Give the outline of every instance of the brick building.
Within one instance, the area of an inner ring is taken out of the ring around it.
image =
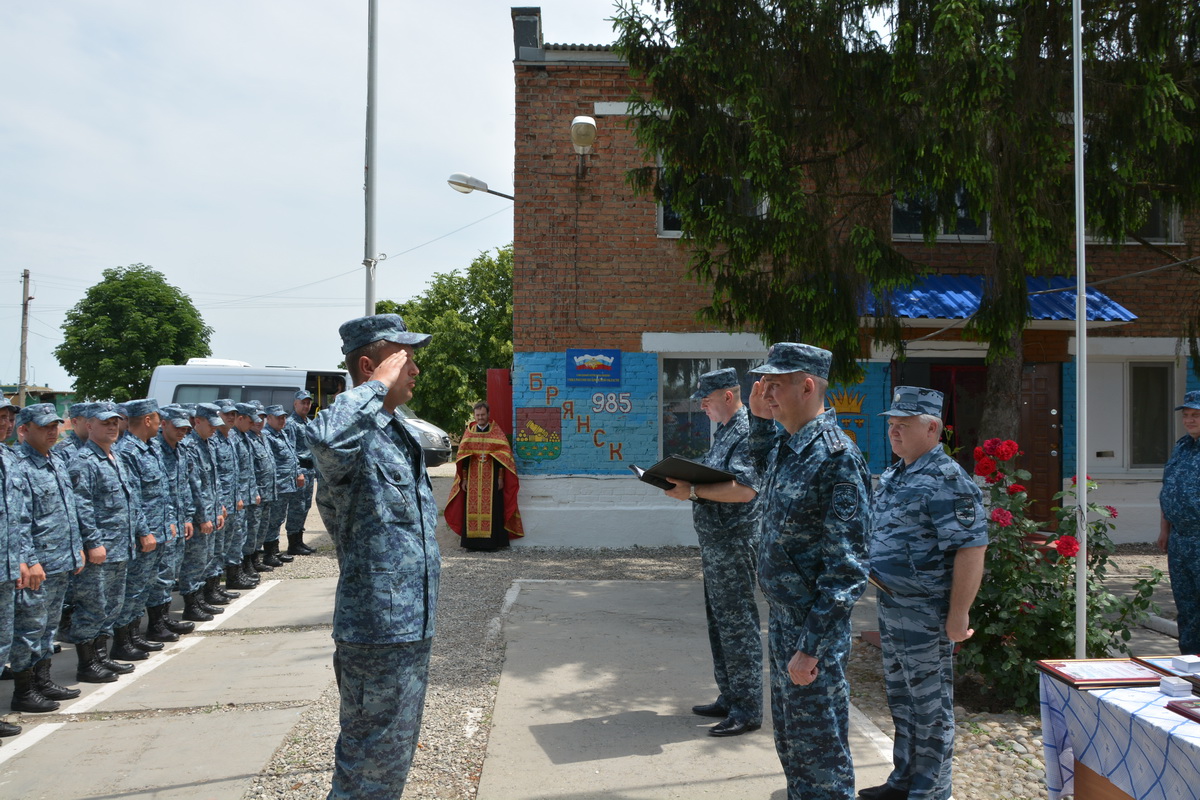
[[[719,331],[696,321],[710,295],[688,275],[677,218],[652,199],[635,195],[626,182],[626,172],[645,163],[625,114],[633,82],[625,65],[607,46],[544,44],[539,8],[514,8],[515,137],[513,442],[522,477],[522,508],[530,544],[608,546],[692,543],[690,508],[631,478],[629,465],[648,466],[669,453],[694,454],[707,450],[711,424],[688,397],[700,372],[731,365],[743,371],[765,357],[765,346],[756,334]],[[1177,269],[1107,284],[1089,298],[1089,472],[1102,483],[1099,499],[1122,509],[1118,540],[1147,541],[1157,535],[1157,495],[1162,465],[1181,429],[1172,407],[1195,380],[1176,352],[1186,277]],[[977,308],[978,274],[993,252],[985,224],[949,231],[932,247],[922,242],[905,208],[893,209],[893,235],[913,259],[932,265],[937,274],[907,298],[909,345],[905,362],[894,361],[892,353],[872,348],[861,385],[831,387],[830,400],[877,474],[891,461],[884,425],[876,415],[886,407],[892,385],[910,383],[941,388],[948,396],[948,420],[971,446],[982,403],[986,348],[961,337],[961,322]],[[1021,437],[1043,506],[1074,472],[1074,292],[1034,296],[1026,335]],[[1168,260],[1162,253],[1135,244],[1118,248],[1097,244],[1087,247],[1092,281],[1159,266]],[[1191,255],[1200,236],[1195,220],[1180,221],[1164,213],[1142,235],[1182,258]],[[577,114],[595,118],[598,136],[592,154],[576,156],[567,131]],[[1032,292],[1051,284],[1031,281]]]

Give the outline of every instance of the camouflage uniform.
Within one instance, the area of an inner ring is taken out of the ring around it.
[[[295,451],[300,467],[300,473],[305,476],[305,485],[289,496],[286,513],[285,530],[291,537],[303,533],[307,516],[312,504],[316,473],[305,433],[309,421],[307,417],[293,411],[289,416],[284,430]],[[296,399],[301,399],[298,392]]]
[[[849,743],[849,695],[845,672],[851,640],[850,611],[866,587],[866,537],[869,526],[870,475],[860,452],[839,427],[834,410],[826,410],[790,436],[773,422],[750,415],[750,451],[764,479],[760,499],[763,537],[758,560],[758,582],[770,605],[769,638],[773,720],[776,748],[786,775],[789,800],[848,800],[853,793],[854,775]],[[801,371],[823,377],[827,374],[829,353],[806,345],[783,343],[773,346],[767,364],[751,372],[785,373]],[[792,683],[787,665],[797,651],[817,659],[817,678],[804,687]],[[822,355],[813,365],[810,350]]]
[[[76,644],[88,643],[103,635],[110,635],[123,608],[128,561],[135,558],[135,534],[147,529],[145,517],[136,502],[129,478],[120,459],[110,458],[95,442],[87,441],[68,465],[71,482],[75,491],[80,531],[85,551],[102,546],[106,549],[106,560],[99,565],[89,563],[73,581],[73,595],[76,606],[66,640]]]
[[[208,576],[219,577],[226,567],[226,557],[235,528],[235,515],[239,514],[236,508],[238,479],[237,456],[231,436],[233,431],[221,427],[208,442],[214,454],[217,468],[219,506],[225,507],[226,517],[224,528],[213,533],[213,553],[208,569]]]
[[[193,429],[185,440],[190,461],[197,511],[194,521],[195,527],[192,539],[185,542],[185,551],[178,581],[181,594],[199,591],[210,576],[208,570],[213,557],[217,518],[220,508],[218,499],[219,483],[215,449],[212,439],[220,435],[214,432],[209,440],[203,438]],[[212,524],[212,533],[203,533],[200,526],[206,522]]]
[[[38,590],[22,589],[17,593],[11,665],[14,672],[21,672],[53,654],[53,645],[70,576],[84,564],[81,553],[82,545],[75,506],[75,499],[66,470],[56,458],[44,456],[25,442],[16,448],[15,464],[19,466],[19,485],[26,504],[32,544],[37,562],[41,564],[46,576]]]
[[[953,644],[945,630],[957,550],[988,545],[988,533],[980,489],[939,443],[910,464],[899,461],[881,475],[874,497],[870,546],[870,566],[892,593],[878,592],[878,612],[887,696],[895,727],[893,754],[894,768],[886,784],[916,800],[946,800],[951,794],[955,724],[953,710]],[[914,387],[897,387],[890,416],[912,416],[919,413],[941,416],[941,395],[931,390],[911,391]]]
[[[152,588],[156,583],[166,545],[176,535],[171,533],[172,526],[180,530],[167,481],[166,466],[156,440],[144,442],[136,436],[127,436],[114,445],[114,452],[121,461],[129,478],[135,501],[142,511],[148,526],[137,535],[153,534],[156,544],[154,551],[138,553],[138,557],[128,568],[123,606],[117,622],[118,626],[127,625],[139,619],[144,613]]]
[[[21,564],[31,565],[39,563],[25,522],[27,515],[16,460],[7,448],[0,448],[0,664],[7,662],[13,638],[15,587],[21,576]]]
[[[225,555],[225,564],[230,565],[241,564],[247,539],[250,535],[251,510],[259,508],[254,501],[259,492],[256,476],[253,451],[247,434],[234,429],[229,435],[237,461],[237,499],[243,501],[243,509],[235,513],[235,526],[229,538]],[[252,518],[257,522],[257,514]]]
[[[192,477],[186,447],[182,440],[178,446],[172,446],[160,433],[152,440],[162,456],[165,469],[169,500],[178,523],[176,536],[161,545],[163,551],[156,580],[149,591],[147,606],[158,606],[169,603],[177,581],[186,545],[185,522],[191,522],[196,515]],[[163,407],[164,425],[173,424],[170,420],[172,408]]]
[[[706,620],[714,667],[714,677],[720,693],[715,705],[728,709],[728,717],[752,726],[761,725],[763,697],[761,624],[754,590],[760,532],[759,502],[756,498],[748,503],[724,503],[696,500],[693,507],[693,521],[699,540],[704,578]],[[702,461],[709,466],[735,473],[738,482],[758,491],[759,476],[748,456],[748,410],[742,406],[727,423],[718,426],[712,446]],[[740,393],[735,375],[733,389]]]
[[[1170,525],[1167,555],[1172,592],[1176,604],[1180,651],[1182,655],[1200,653],[1200,440],[1184,434],[1176,443],[1163,472],[1163,481],[1159,499],[1162,515]],[[1200,391],[1186,392],[1184,404],[1176,408],[1200,408]]]
[[[250,521],[246,541],[243,546],[243,555],[249,555],[262,550],[267,532],[267,528],[276,503],[277,493],[275,481],[275,461],[265,439],[265,433],[250,431],[248,438],[253,456],[256,482],[261,500],[249,516]]]
[[[403,792],[419,732],[428,677],[428,662],[435,622],[440,556],[435,534],[438,514],[421,449],[396,415],[382,411],[386,388],[380,381],[370,381],[340,394],[307,428],[308,441],[322,479],[317,495],[317,506],[336,547],[340,568],[333,624],[336,652],[334,661],[341,697],[340,725],[330,798],[399,797]],[[352,320],[342,325],[343,355],[379,339],[420,346],[430,337],[407,332],[398,315],[386,314]]]
[[[297,476],[301,473],[296,452],[286,432],[286,427],[281,431],[277,431],[268,424],[264,428],[262,434],[274,462],[274,470],[273,481],[276,498],[270,509],[270,516],[265,527],[264,546],[279,540],[280,530],[283,525],[293,498],[297,493]],[[282,413],[282,406],[272,406],[269,410],[277,409]]]

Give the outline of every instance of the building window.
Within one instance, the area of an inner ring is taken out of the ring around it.
[[[1175,208],[1159,198],[1150,200],[1145,223],[1135,232],[1136,236],[1150,243],[1163,244],[1182,244],[1178,214]],[[1111,243],[1111,241],[1097,236],[1089,229],[1087,233],[1087,241],[1097,243]],[[1126,238],[1126,244],[1140,244],[1132,238]]]
[[[965,188],[960,188],[955,194],[955,212],[951,219],[942,223],[937,236],[938,240],[955,240],[984,241],[990,237],[987,215],[975,211],[975,201]],[[904,198],[897,197],[893,200],[892,213],[892,230],[894,240],[921,240],[923,236],[923,222],[930,215],[937,213],[936,203],[931,197],[911,196]]]
[[[701,206],[723,203],[728,211],[736,211],[746,216],[763,217],[767,211],[767,200],[756,193],[748,180],[742,180],[735,188],[733,179],[726,177],[708,179]],[[662,198],[657,207],[657,233],[660,238],[679,238],[684,235],[682,219],[671,203],[673,190],[665,169],[659,166],[659,186]]]
[[[661,359],[660,383],[662,404],[660,438],[662,456],[675,455],[691,458],[701,458],[710,448],[716,427],[701,409],[699,400],[690,396],[696,391],[700,375],[713,370],[731,367],[737,371],[741,383],[743,403],[748,400],[751,387],[756,377],[747,371],[762,363],[762,359],[727,357],[665,357]]]
[[[1169,458],[1174,436],[1173,399],[1175,395],[1173,385],[1174,366],[1169,363],[1129,363],[1129,392],[1130,468],[1162,467]]]

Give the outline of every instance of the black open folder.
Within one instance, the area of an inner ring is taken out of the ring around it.
[[[664,459],[648,469],[643,469],[635,465],[628,466],[641,481],[665,490],[671,489],[672,485],[666,478],[692,484],[710,484],[736,480],[736,476],[730,472],[710,467],[696,461],[673,455]]]

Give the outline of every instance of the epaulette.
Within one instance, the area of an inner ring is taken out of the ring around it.
[[[938,468],[948,480],[953,480],[958,478],[960,474],[956,462],[950,462],[940,464]]]
[[[822,433],[827,449],[830,454],[839,454],[845,450],[845,443],[842,438],[837,435],[837,429],[831,428],[826,428]]]

